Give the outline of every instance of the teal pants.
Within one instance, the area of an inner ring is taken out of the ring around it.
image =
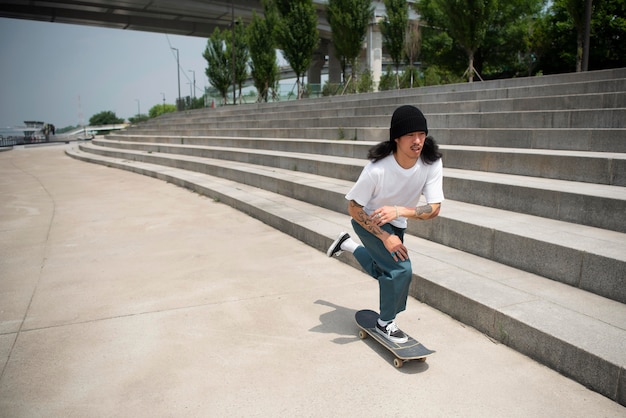
[[[388,321],[395,319],[396,315],[405,310],[412,276],[411,260],[395,261],[380,239],[373,235],[352,219],[353,229],[359,237],[363,245],[358,247],[354,254],[355,258],[366,272],[379,282],[379,303],[381,320]],[[389,233],[397,235],[403,243],[404,229],[396,227],[390,224],[385,224],[381,228]]]

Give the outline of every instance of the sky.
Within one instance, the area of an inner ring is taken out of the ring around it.
[[[195,70],[196,96],[200,96],[208,82],[205,73],[206,61],[202,56],[207,40],[203,38],[45,22],[0,18],[0,128],[22,126],[26,120],[51,123],[57,128],[87,124],[92,116],[103,111],[112,111],[120,118],[128,119],[139,112],[146,115],[152,106],[163,103],[163,93],[166,103],[174,104],[178,94],[176,53],[170,47],[179,48],[181,97],[190,96]]]

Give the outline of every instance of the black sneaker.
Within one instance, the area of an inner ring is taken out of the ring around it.
[[[390,341],[398,344],[407,343],[408,339],[407,335],[397,327],[394,321],[389,322],[386,326],[381,326],[377,320],[376,325],[376,331],[382,335]]]
[[[335,255],[338,256],[343,252],[341,249],[341,244],[345,241],[350,238],[350,235],[346,232],[341,232],[335,240],[328,249],[326,253],[328,257],[331,257]]]

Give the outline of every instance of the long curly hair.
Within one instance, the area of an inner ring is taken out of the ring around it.
[[[386,157],[390,154],[396,151],[397,147],[395,140],[390,140],[379,143],[368,150],[367,158],[372,161],[376,162]],[[436,142],[432,136],[427,136],[424,143],[420,156],[420,157],[424,163],[429,165],[443,157]]]

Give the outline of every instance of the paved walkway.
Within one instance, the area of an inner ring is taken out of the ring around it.
[[[555,416],[572,417],[625,417],[626,409],[414,299],[409,300],[408,310],[398,318],[400,326],[438,352],[425,363],[408,363],[401,369],[393,368],[391,355],[370,339],[359,341],[353,316],[356,309],[377,307],[377,283],[364,274],[221,203],[155,179],[71,159],[63,154],[65,144],[0,152],[0,417],[131,417],[292,416],[315,417],[338,416],[504,417]]]

